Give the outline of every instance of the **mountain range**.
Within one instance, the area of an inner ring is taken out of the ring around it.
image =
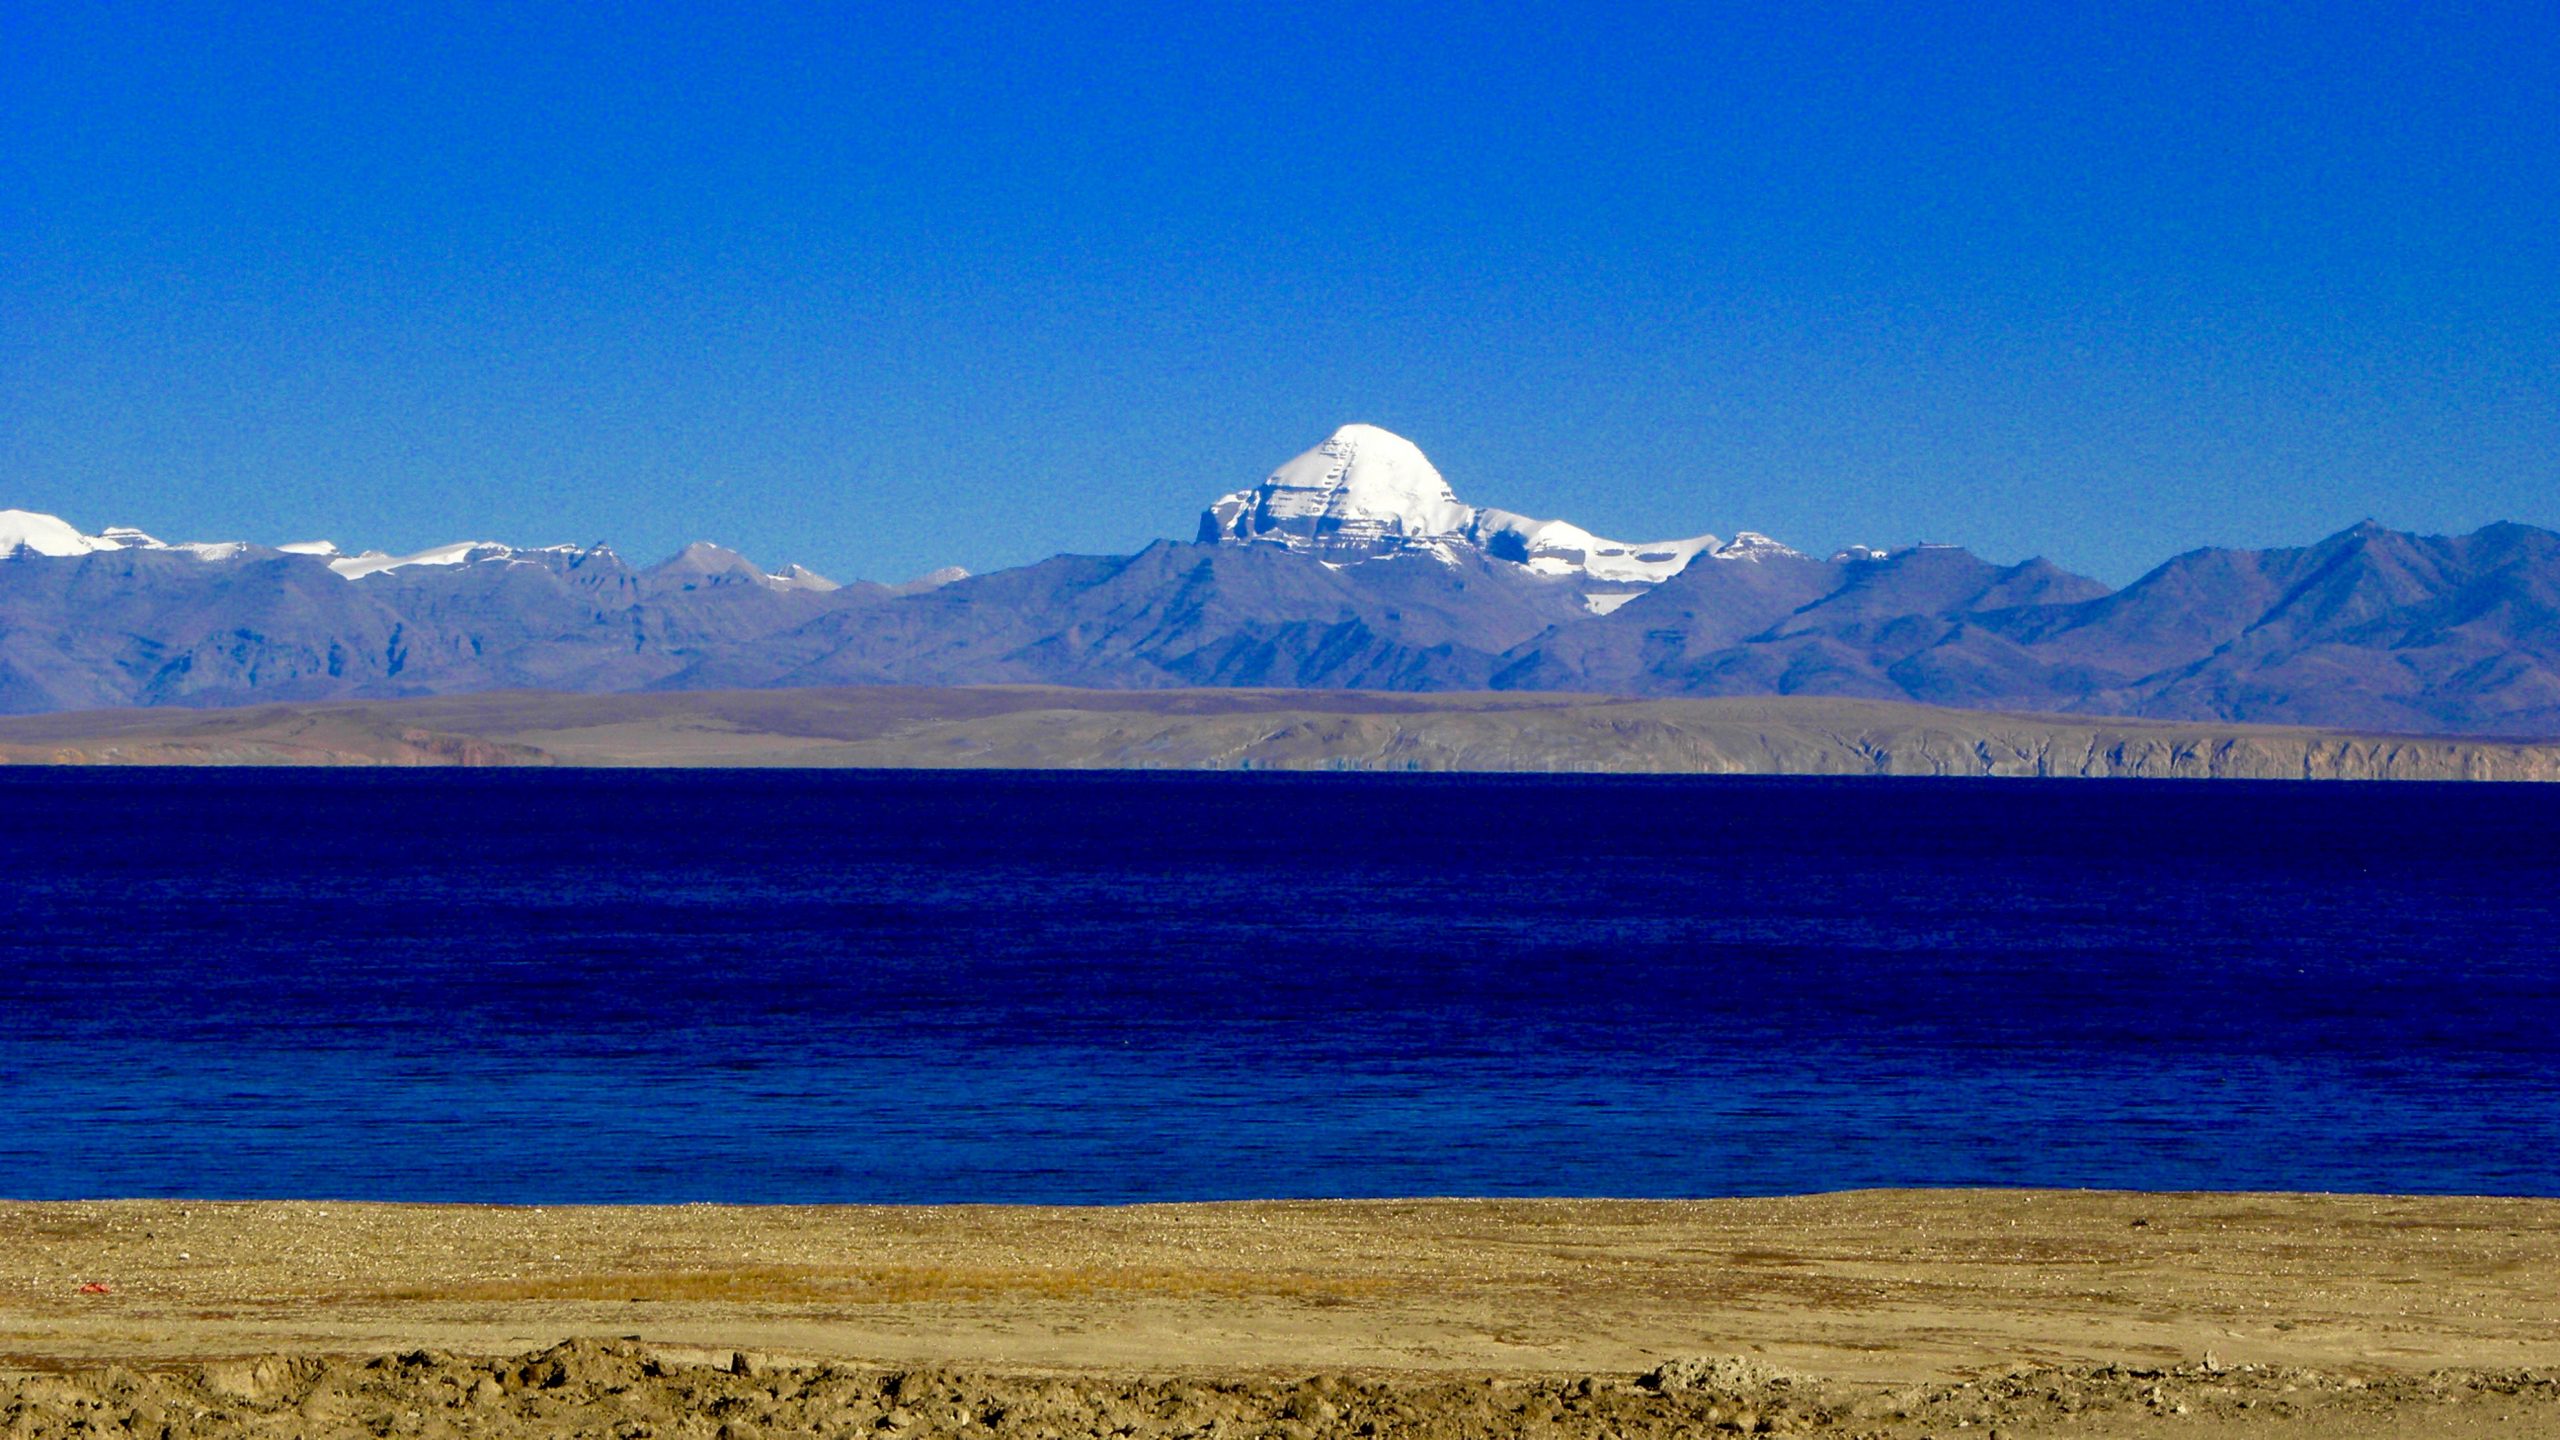
[[[1126,556],[1067,555],[982,576],[947,570],[905,585],[835,584],[796,566],[772,573],[709,543],[639,568],[604,546],[530,548],[471,541],[400,557],[325,544],[165,543],[128,528],[88,534],[56,517],[0,510],[0,712],[434,695],[514,688],[583,692],[871,685],[1040,684],[1115,689],[1197,686],[1404,691],[1569,691],[1651,696],[1808,695],[2017,711],[2324,726],[2407,733],[2560,736],[2560,534],[2514,523],[2447,538],[2359,525],[2303,547],[2180,554],[2119,591],[2037,559],[2005,566],[1938,544],[1808,555],[1753,532],[1622,543],[1566,523],[1467,504],[1410,441],[1357,424],[1206,508],[1193,542],[1162,541]]]

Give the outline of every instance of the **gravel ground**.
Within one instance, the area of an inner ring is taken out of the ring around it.
[[[1714,1202],[1411,1201],[1090,1208],[500,1208],[207,1202],[0,1203],[0,1435],[744,1435],[1619,1436],[1755,1431],[1888,1437],[2008,1435],[2560,1435],[2560,1201],[2002,1191],[1894,1192]]]

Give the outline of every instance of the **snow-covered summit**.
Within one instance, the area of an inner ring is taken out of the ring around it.
[[[1573,524],[1464,504],[1417,445],[1372,424],[1350,424],[1273,472],[1257,486],[1224,496],[1203,512],[1197,538],[1202,543],[1275,545],[1340,563],[1420,553],[1451,561],[1467,549],[1519,564],[1539,574],[1582,579],[1602,587],[1589,597],[1593,609],[1604,611],[1634,592],[1673,576],[1699,556],[1744,562],[1797,552],[1748,530],[1727,543],[1709,534],[1660,541],[1626,542],[1602,538]]]
[[[972,578],[972,571],[957,565],[948,565],[934,569],[906,583],[919,589],[938,588]]]
[[[1202,517],[1200,540],[1276,544],[1316,554],[1369,556],[1463,530],[1474,515],[1414,443],[1376,426],[1351,423],[1274,471],[1257,486],[1222,497]]]
[[[766,583],[775,588],[790,590],[802,590],[821,593],[834,591],[841,588],[839,584],[800,564],[789,564],[765,577]]]
[[[29,554],[55,558],[67,558],[112,551],[145,550],[183,553],[207,561],[230,559],[252,548],[245,542],[205,542],[165,543],[133,527],[110,527],[97,535],[87,535],[57,516],[15,509],[0,511],[0,559],[10,559]]]
[[[119,547],[102,537],[87,536],[59,517],[23,510],[0,510],[0,556],[14,557],[22,552],[54,557],[76,556]]]
[[[768,573],[737,552],[707,541],[695,541],[647,572],[653,579],[685,589],[739,585],[754,585],[772,589],[828,592],[840,588],[836,583],[796,563],[778,572]]]
[[[681,580],[689,586],[697,584],[758,583],[768,579],[767,574],[740,553],[707,541],[695,541],[686,545],[673,556],[650,569],[651,575]]]

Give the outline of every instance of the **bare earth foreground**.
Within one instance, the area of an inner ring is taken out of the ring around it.
[[[869,1436],[1656,1435],[1751,1431],[1829,1435],[2560,1435],[2560,1200],[1939,1191],[1698,1202],[1538,1201],[1301,1202],[1111,1208],[497,1208],[288,1203],[121,1202],[0,1205],[0,1434]]]

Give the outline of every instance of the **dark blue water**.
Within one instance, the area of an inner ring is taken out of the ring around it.
[[[2560,790],[2521,787],[1360,777],[594,773],[110,773],[0,771],[0,1193],[630,1201],[1085,1201],[1282,1195],[1493,1194],[1723,1195],[1874,1185],[2019,1184],[2560,1194]]]

